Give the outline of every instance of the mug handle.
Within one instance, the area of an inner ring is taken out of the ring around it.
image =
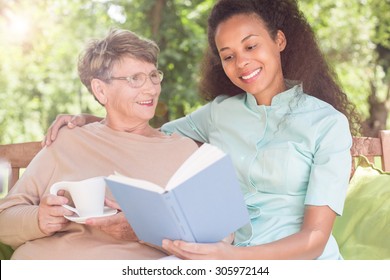
[[[63,182],[58,182],[52,185],[50,189],[50,194],[57,195],[57,194],[59,190],[63,190],[68,191],[68,187],[67,186],[72,183],[71,182],[67,182],[61,181]],[[62,206],[67,209],[79,215],[79,214],[76,208],[70,206],[65,204],[62,205]]]

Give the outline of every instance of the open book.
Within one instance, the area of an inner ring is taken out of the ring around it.
[[[107,176],[106,182],[123,211],[127,219],[140,240],[160,246],[163,239],[178,240],[201,243],[207,243],[218,242],[249,222],[249,217],[242,193],[230,157],[214,146],[208,144],[204,144],[189,157],[171,178],[165,188],[150,182],[127,177],[118,174]]]

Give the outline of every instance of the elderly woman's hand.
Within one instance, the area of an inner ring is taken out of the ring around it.
[[[127,221],[124,214],[117,203],[113,201],[106,198],[106,205],[112,208],[118,209],[119,212],[115,215],[107,217],[97,218],[91,218],[86,220],[86,225],[98,228],[103,231],[115,238],[115,239],[131,241],[138,241],[138,238],[130,225]]]
[[[38,225],[40,229],[43,233],[47,235],[51,235],[58,231],[62,230],[69,222],[63,215],[71,215],[74,213],[71,211],[66,209],[61,205],[68,203],[68,199],[63,196],[63,191],[60,191],[58,196],[49,194],[42,197],[41,201],[38,208]]]

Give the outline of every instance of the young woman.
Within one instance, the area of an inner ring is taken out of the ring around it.
[[[212,11],[208,23],[209,49],[205,57],[201,83],[202,94],[211,102],[189,115],[164,125],[161,130],[168,134],[176,132],[200,142],[207,142],[219,147],[230,155],[234,162],[251,218],[250,224],[236,231],[234,245],[223,242],[212,244],[193,244],[178,240],[174,241],[166,240],[163,247],[180,258],[189,259],[341,259],[337,243],[331,233],[335,218],[342,212],[351,166],[350,150],[352,139],[350,130],[355,131],[353,124],[358,119],[353,107],[339,87],[332,72],[326,63],[318,47],[313,32],[298,8],[295,0],[251,0],[245,1],[219,0]],[[48,133],[48,142],[55,136],[58,126],[70,120],[72,116],[62,116]],[[85,123],[85,119],[80,117],[74,123]]]

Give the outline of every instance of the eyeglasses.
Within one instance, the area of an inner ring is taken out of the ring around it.
[[[112,77],[108,80],[125,80],[127,81],[129,86],[133,88],[139,88],[143,86],[146,82],[147,77],[149,77],[150,81],[155,85],[157,85],[161,83],[163,79],[163,72],[160,70],[154,70],[147,74],[142,72],[126,77]]]

